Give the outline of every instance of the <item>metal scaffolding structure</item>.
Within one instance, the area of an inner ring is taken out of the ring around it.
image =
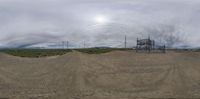
[[[155,41],[150,39],[150,35],[148,38],[149,39],[139,39],[137,38],[136,52],[161,52],[165,53],[165,45],[161,46],[157,46],[155,45]]]

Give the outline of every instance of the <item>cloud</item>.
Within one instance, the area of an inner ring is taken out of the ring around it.
[[[159,42],[160,40],[167,45],[171,47],[176,47],[184,45],[195,47],[199,47],[200,36],[199,32],[200,20],[199,21],[200,13],[200,0],[83,0],[16,0],[1,0],[0,3],[0,34],[1,32],[0,41],[0,47],[22,47],[42,45],[48,44],[54,42],[70,41],[71,44],[76,47],[83,45],[84,40],[88,46],[102,46],[123,47],[124,37],[127,34],[128,42],[128,46],[131,47],[135,45],[135,41],[137,37],[142,38],[146,38],[149,34],[153,38]],[[93,19],[97,15],[103,15],[109,18],[111,20],[105,24],[99,24],[95,23]]]

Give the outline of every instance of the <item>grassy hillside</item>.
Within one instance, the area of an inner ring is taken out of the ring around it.
[[[105,53],[113,51],[117,51],[118,49],[118,51],[129,50],[133,50],[130,48],[126,48],[128,49],[122,48],[88,48],[84,49],[76,49],[77,51],[90,54],[98,54]]]
[[[42,57],[53,56],[66,54],[67,52],[71,52],[71,50],[63,49],[3,49],[5,50],[1,50],[0,52],[3,52],[14,56],[27,57]]]

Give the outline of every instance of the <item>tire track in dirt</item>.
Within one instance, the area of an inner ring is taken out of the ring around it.
[[[198,71],[197,70],[196,66],[193,65],[200,65],[200,63],[196,60],[199,58],[194,58],[198,56],[195,53],[195,57],[193,57],[194,55],[194,53],[189,54],[190,52],[187,53],[180,53],[173,57],[174,58],[174,62],[172,74],[168,77],[171,77],[173,79],[174,83],[171,83],[173,92],[173,97],[180,98],[199,98],[199,96],[195,94],[195,90],[200,90],[200,83],[198,86],[198,83],[197,78],[199,78],[198,76],[200,76],[200,72]],[[198,77],[196,78],[194,77]],[[188,59],[190,60],[187,60]],[[191,60],[192,59],[194,60]]]
[[[89,68],[94,68],[89,70],[87,68],[86,72],[87,78],[85,78],[86,85],[87,85],[93,88],[94,91],[95,89],[97,94],[98,93],[109,94],[113,97],[123,94],[125,94],[129,93],[130,94],[125,96],[128,96],[132,93],[142,93],[149,92],[154,90],[158,90],[160,85],[161,86],[162,86],[164,81],[165,81],[169,74],[169,73],[171,70],[170,66],[157,66],[157,68],[156,69],[154,65],[153,71],[148,71],[147,72],[148,73],[159,72],[161,71],[154,71],[155,70],[159,69],[159,67],[166,67],[165,69],[161,69],[164,74],[161,75],[164,75],[160,77],[153,83],[145,84],[141,84],[141,86],[137,88],[135,87],[131,87],[134,89],[126,91],[124,88],[120,89],[113,87],[111,89],[108,87],[98,86],[98,82],[96,82],[96,80],[99,76],[106,75],[108,76],[109,74],[114,75],[126,73],[126,74],[135,75],[135,73],[140,74],[142,73],[142,74],[146,72],[143,72],[141,70],[145,70],[145,68],[140,68],[140,70],[136,72],[134,72],[136,73],[130,71],[116,70],[117,69],[111,70],[114,69],[110,67],[100,63],[99,60],[93,60],[93,58],[89,55],[85,54],[85,58],[83,54],[82,57],[82,58],[85,65],[86,66]],[[134,68],[136,69],[135,66]],[[86,68],[85,66],[84,68]],[[92,78],[91,76],[92,74]],[[114,80],[113,82],[115,82]],[[126,84],[125,82],[124,84]]]
[[[74,51],[73,52],[78,58],[78,63],[76,69],[75,75],[77,75],[73,78],[75,79],[74,82],[75,87],[75,91],[73,96],[70,97],[73,99],[84,99],[90,97],[94,95],[94,90],[93,90],[87,86],[86,87],[85,80],[85,76],[86,78],[85,73],[85,69],[84,69],[86,65],[87,56],[86,58],[85,55],[80,52]]]
[[[139,54],[132,52],[114,52],[105,54],[95,55],[91,55],[74,51],[62,56],[51,58],[42,58],[34,59],[14,57],[0,54],[0,97],[7,97],[13,99],[133,99],[138,98],[142,99],[149,98],[200,98],[199,93],[200,88],[199,69],[200,64],[197,58],[200,56],[200,54],[191,55],[187,53],[186,55],[177,53],[155,54]],[[193,57],[195,58],[193,61]],[[139,58],[143,60],[137,59]]]

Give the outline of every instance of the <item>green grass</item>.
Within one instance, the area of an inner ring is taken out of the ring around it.
[[[176,52],[200,52],[200,49],[168,49]]]
[[[42,57],[53,56],[67,54],[65,53],[70,52],[73,50],[61,49],[3,49],[5,50],[1,50],[0,52],[3,52],[14,56],[27,57],[34,57],[32,58],[36,57],[34,58],[38,57]]]
[[[84,49],[76,49],[77,51],[90,54],[98,54],[105,53],[113,51],[118,51],[129,50],[133,50],[130,48],[126,48],[128,49],[122,48],[88,48]]]

